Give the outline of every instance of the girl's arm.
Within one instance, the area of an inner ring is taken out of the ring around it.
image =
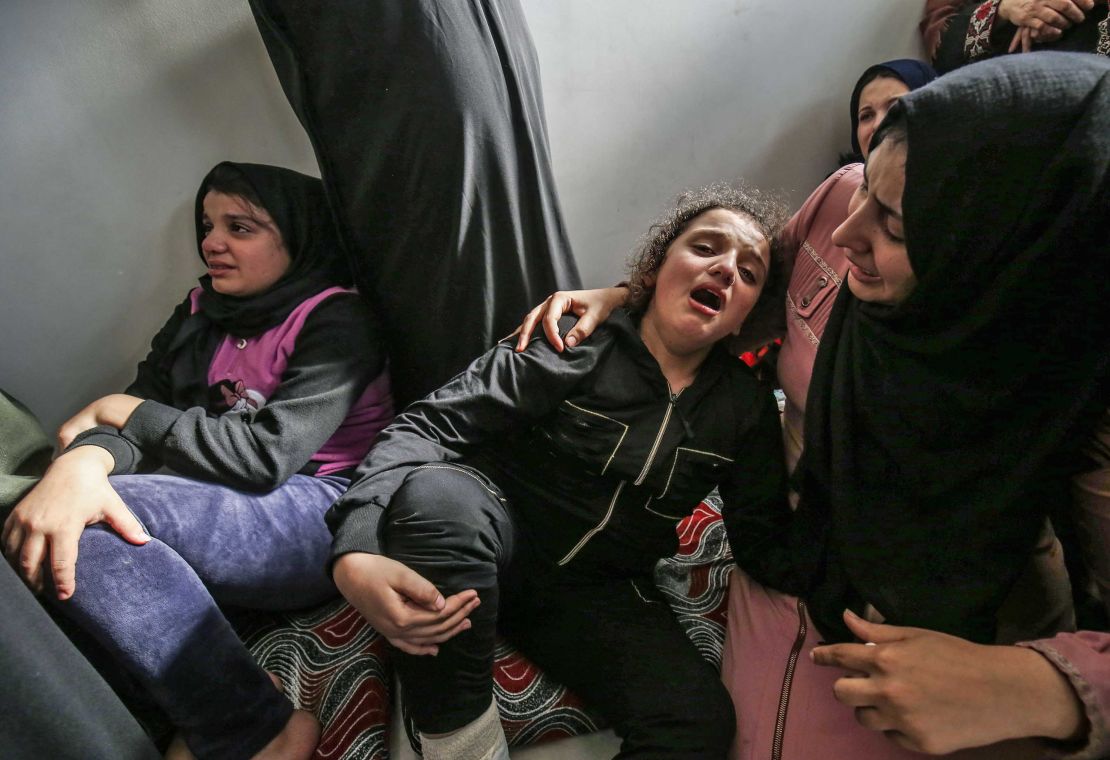
[[[276,487],[300,470],[337,429],[372,379],[385,368],[384,352],[370,310],[357,295],[340,293],[325,300],[306,318],[280,382],[265,404],[256,411],[210,417],[205,409],[196,407],[182,411],[157,400],[146,400],[136,408],[119,432],[146,455],[154,455],[177,473],[246,490],[268,490]]]
[[[379,554],[378,523],[392,496],[413,468],[430,462],[458,460],[484,442],[508,435],[550,413],[597,364],[611,346],[610,333],[604,332],[588,343],[560,355],[543,341],[533,341],[523,353],[516,353],[508,342],[502,342],[473,362],[465,371],[422,400],[412,404],[386,428],[359,467],[352,486],[331,508],[325,518],[336,537],[333,547],[333,559],[350,552]]]

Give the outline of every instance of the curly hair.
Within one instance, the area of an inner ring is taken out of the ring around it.
[[[629,258],[627,283],[630,291],[625,305],[629,312],[640,315],[645,310],[654,293],[654,285],[649,283],[661,267],[670,244],[683,233],[691,221],[704,212],[718,208],[734,211],[750,218],[760,227],[770,245],[770,257],[767,275],[761,294],[745,321],[735,346],[736,350],[750,350],[781,334],[785,328],[784,315],[785,284],[788,278],[778,234],[790,216],[788,208],[779,197],[742,184],[731,185],[722,183],[686,191],[679,195],[671,209],[656,219]]]

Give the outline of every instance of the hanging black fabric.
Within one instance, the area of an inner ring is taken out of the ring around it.
[[[379,311],[386,329],[395,397],[404,405],[442,384],[517,324],[525,311],[555,289],[579,287],[579,279],[562,223],[551,173],[536,57],[521,8],[515,0],[250,0],[258,26],[288,98],[311,139],[359,288]]]
[[[994,638],[995,613],[1028,556],[1048,510],[1070,498],[1067,478],[1083,461],[1078,450],[1106,404],[1110,356],[1110,139],[1110,61],[1091,56],[1041,52],[988,61],[947,75],[902,99],[908,128],[906,182],[902,205],[906,246],[919,285],[901,305],[890,307],[860,302],[845,287],[824,335],[809,393],[801,502],[795,521],[794,552],[816,622],[827,637],[848,638],[839,616],[844,607],[872,603],[891,623],[932,628],[984,642]]]

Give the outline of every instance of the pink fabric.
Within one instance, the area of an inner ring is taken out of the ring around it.
[[[863,179],[863,164],[851,164],[834,173],[815,190],[787,224],[782,236],[787,256],[794,255],[793,268],[787,290],[787,332],[777,363],[779,377],[789,407],[794,406],[799,413],[804,412],[809,382],[818,346],[838,291],[847,270],[847,262],[842,250],[831,241],[831,233],[846,219],[849,200]]]
[[[336,286],[328,288],[305,300],[292,311],[284,322],[253,338],[243,340],[229,334],[217,348],[208,371],[208,382],[211,386],[227,379],[233,386],[239,399],[235,411],[246,411],[262,407],[280,384],[299,334],[309,314],[322,302],[335,294],[356,292]],[[350,469],[360,463],[378,434],[394,417],[388,372],[382,372],[367,388],[353,406],[339,428],[310,460],[320,464],[316,474],[322,476]],[[199,297],[202,291],[198,286],[189,293],[193,314],[199,310]]]
[[[1110,715],[1110,633],[1083,631],[1075,633],[1061,633],[1053,638],[1018,644],[1034,649],[1049,659],[1069,680],[1083,702],[1090,729],[1086,745],[1076,753],[1064,755],[1059,754],[1052,757],[1066,756],[1070,760],[1092,760],[1110,755],[1110,725],[1107,720]]]
[[[729,591],[728,627],[721,673],[733,700],[737,718],[737,737],[729,757],[733,760],[767,760],[772,757],[775,729],[787,662],[798,633],[800,621],[797,598],[763,587],[737,568],[732,574]],[[806,614],[807,633],[795,665],[787,710],[781,755],[782,760],[834,760],[862,758],[869,760],[920,760],[925,756],[901,748],[882,734],[864,728],[855,721],[852,709],[834,700],[833,685],[843,672],[811,663],[809,652],[821,638]],[[1043,745],[1035,741],[1012,742],[946,756],[950,760],[1029,760],[1046,756]]]

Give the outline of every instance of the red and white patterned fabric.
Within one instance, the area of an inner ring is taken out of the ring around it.
[[[386,732],[390,722],[392,673],[388,663],[389,645],[380,635],[370,629],[354,610],[340,600],[308,613],[282,615],[241,629],[241,635],[262,666],[279,676],[295,706],[312,710],[323,723],[323,733],[316,760],[375,760],[388,757]],[[702,655],[719,668],[724,640],[728,581],[733,563],[721,517],[719,499],[714,493],[678,524],[679,549],[674,556],[661,561],[656,567],[656,582]],[[502,641],[495,652],[494,691],[509,746],[520,746],[589,733],[605,727],[599,717],[588,712],[576,696],[552,680],[507,643]],[[419,752],[417,733],[407,716],[404,722],[410,743]]]
[[[349,605],[341,599],[307,612],[252,618],[248,624],[239,628],[240,635],[261,666],[278,677],[295,707],[312,711],[321,722],[323,729],[314,760],[384,760],[388,759],[387,731],[392,715],[392,669],[389,664],[390,645]]]

